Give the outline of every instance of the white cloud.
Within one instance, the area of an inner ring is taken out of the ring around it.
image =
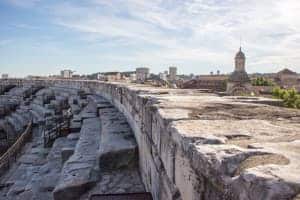
[[[42,0],[5,0],[9,3],[15,6],[27,8],[31,7],[35,5]]]
[[[138,60],[138,62],[147,64],[172,62],[185,64],[190,62],[202,64],[212,63],[219,66],[225,66],[224,69],[228,72],[232,70],[233,58],[242,37],[242,44],[247,56],[248,70],[252,72],[273,70],[285,65],[299,71],[300,59],[300,22],[299,18],[300,0],[294,0],[176,0],[90,0],[82,2],[69,1],[51,6],[49,12],[53,18],[54,23],[79,33],[82,39],[91,43],[99,41],[106,41],[104,45],[114,46],[116,48],[123,46],[128,47],[128,51],[134,52],[128,60]],[[8,0],[15,4],[32,6],[40,0]],[[128,54],[124,52],[109,56],[117,58]],[[195,66],[195,72],[202,72]]]
[[[5,47],[5,46],[10,44],[12,41],[13,40],[7,39],[3,39],[5,40],[0,40],[0,47],[3,47],[1,46]]]

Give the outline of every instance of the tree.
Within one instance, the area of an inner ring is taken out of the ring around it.
[[[256,79],[252,80],[252,85],[255,86],[274,86],[275,84],[270,80],[263,77],[257,77]]]
[[[273,88],[273,89],[272,93],[275,98],[280,98],[280,95],[281,91],[280,87],[276,86],[278,87]]]
[[[297,94],[297,99],[295,103],[296,108],[300,109],[300,93],[298,96]]]
[[[273,93],[272,93],[275,98],[282,99],[283,101],[283,105],[286,107],[292,108],[296,108],[300,109],[300,95],[295,88],[289,89],[282,89],[278,87],[276,87],[273,89]]]

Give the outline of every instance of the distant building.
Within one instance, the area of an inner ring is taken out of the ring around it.
[[[159,78],[165,81],[167,80],[167,74],[165,73],[161,73],[163,72],[159,73]]]
[[[299,87],[300,89],[300,77],[297,73],[286,68],[280,71],[275,75],[274,80],[277,84],[284,88],[292,88],[294,87],[298,89]]]
[[[47,77],[40,76],[34,75],[29,75],[25,78],[27,79],[34,80],[42,79],[46,79]]]
[[[156,74],[150,74],[148,78],[147,79],[146,83],[156,87],[170,87],[170,85],[168,81],[167,80],[166,74],[164,73],[159,73],[158,75]]]
[[[132,74],[130,74],[130,81],[136,81],[136,73]]]
[[[227,75],[200,75],[193,79],[187,81],[182,84],[181,83],[181,88],[188,89],[204,89],[213,92],[222,92],[226,91],[226,85],[228,77]]]
[[[240,46],[239,52],[236,54],[235,59],[235,69],[234,71],[229,77],[227,85],[227,93],[233,95],[250,94],[251,92],[251,82],[249,77],[245,69],[246,59],[246,57],[244,53],[242,51]]]
[[[218,69],[216,74],[214,74],[212,70],[210,73],[211,74],[203,75],[196,75],[198,76],[190,75],[189,77],[185,77],[183,82],[180,85],[181,88],[188,89],[201,89],[206,90],[210,92],[225,92],[227,88],[226,87],[227,85],[228,75],[226,75],[220,74],[220,71]],[[181,76],[178,77],[181,78]]]
[[[4,79],[8,79],[9,77],[9,75],[7,74],[2,74],[1,78]]]
[[[105,81],[105,77],[102,73],[98,73],[97,76],[97,80]]]
[[[136,78],[137,82],[141,82],[142,83],[146,81],[149,77],[150,74],[148,73],[150,72],[149,68],[142,67],[144,68],[136,68]]]
[[[177,67],[169,67],[169,80],[171,81],[175,81],[177,78]]]
[[[121,73],[119,72],[105,72],[103,73],[98,73],[97,78],[98,80],[105,81],[120,81],[121,79]]]
[[[124,80],[135,81],[136,73],[135,71],[124,71],[126,72],[121,72],[121,79]]]
[[[62,70],[61,73],[61,77],[64,78],[68,79],[72,78],[73,74],[73,71],[71,70]]]
[[[74,79],[80,79],[82,77],[78,74],[73,74],[72,77]]]

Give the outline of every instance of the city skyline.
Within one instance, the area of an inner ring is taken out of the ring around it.
[[[239,47],[242,36],[242,46],[247,58],[246,70],[250,73],[261,72],[277,72],[283,68],[287,68],[299,72],[300,57],[300,24],[297,20],[297,10],[300,6],[300,2],[295,0],[261,1],[255,0],[250,2],[245,0],[183,1],[172,0],[166,1],[156,0],[152,1],[134,0],[123,1],[91,0],[83,2],[79,1],[61,1],[31,0],[26,1],[16,0],[2,0],[0,4],[0,19],[1,23],[0,34],[0,72],[16,76],[57,74],[62,68],[69,68],[81,74],[86,74],[103,71],[129,71],[142,66],[151,68],[151,72],[157,73],[166,69],[170,66],[177,66],[179,74],[207,74],[211,71],[219,70],[224,73],[231,73],[234,68],[233,58]]]

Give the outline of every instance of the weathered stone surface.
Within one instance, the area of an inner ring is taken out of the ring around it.
[[[80,136],[80,133],[71,133],[66,137],[70,140],[78,140]]]
[[[0,188],[0,199],[6,199],[11,200],[20,199],[53,199],[52,191],[58,183],[62,166],[61,151],[64,148],[74,148],[78,138],[77,139],[69,137],[72,139],[64,138],[58,138],[54,143],[51,149],[44,148],[41,125],[37,124],[38,126],[33,129],[32,140],[27,144],[25,146],[21,153],[20,157],[17,157],[15,163],[10,163],[11,167],[5,175],[1,177],[1,185],[4,186]],[[35,119],[37,121],[43,121],[47,115],[43,115],[46,111],[55,114],[49,110],[46,105],[41,102],[43,100],[41,96],[37,96],[38,100],[33,103],[29,106],[22,105],[14,114],[13,112],[11,116],[15,121],[15,125],[21,125],[23,124],[22,120],[29,122],[32,113],[36,114]],[[48,119],[45,121],[51,123]],[[37,94],[41,95],[42,91]],[[34,110],[30,110],[31,106]]]
[[[70,128],[69,126],[70,132],[80,132],[81,128],[81,122],[75,122],[72,120],[70,124]]]
[[[18,124],[18,119],[15,117],[11,115],[12,116],[7,116],[6,119],[9,124],[13,127],[14,131],[16,134],[20,134],[24,129],[24,128],[19,122]]]
[[[132,132],[129,126],[126,121],[125,117],[118,111],[114,108],[104,108],[99,110],[102,127],[101,140],[101,147],[99,153],[99,159],[100,169],[105,171],[109,171],[124,168],[137,167],[138,156],[137,145]]]
[[[197,91],[154,88],[148,86],[107,83],[92,81],[47,80],[42,83],[61,85],[61,87],[83,89],[92,93],[96,93],[103,96],[122,112],[126,117],[134,133],[139,149],[139,165],[142,178],[147,190],[151,192],[154,199],[184,199],[188,200],[211,199],[243,199],[247,200],[280,199],[292,199],[299,195],[300,187],[298,175],[300,171],[299,164],[299,134],[300,111],[266,105],[267,100],[241,98],[221,97],[215,95],[199,93]]]
[[[55,188],[53,195],[55,200],[64,199],[62,200],[72,199],[78,197],[95,184],[98,179],[98,174],[96,164],[97,159],[96,152],[98,151],[100,139],[100,123],[99,118],[89,118],[83,120],[82,128],[80,133],[80,137],[76,146],[74,154],[66,161],[62,170],[61,177],[59,183]]]
[[[130,193],[136,193],[145,192],[144,184],[142,184],[140,175],[138,169],[138,156],[137,145],[134,138],[133,133],[125,119],[124,115],[120,113],[117,109],[112,107],[108,102],[103,102],[103,98],[101,105],[98,103],[98,106],[101,124],[101,134],[99,155],[100,179],[92,189],[83,195],[80,199],[87,199],[89,196],[97,194],[107,194]],[[97,102],[100,102],[99,98]]]
[[[152,110],[143,109],[146,105],[143,101],[133,100],[139,88],[134,86],[127,86],[130,88],[122,98],[122,106],[118,100],[118,96],[104,86],[102,93],[125,113],[132,127],[136,127],[135,132],[140,148],[140,152],[142,176],[147,177],[149,172],[161,174],[150,179],[156,184],[146,183],[150,180],[146,177],[144,181],[156,200],[161,199],[163,195],[169,193],[168,199],[175,198],[177,192],[171,192],[169,188],[162,192],[162,187],[155,187],[159,181],[155,182],[156,177],[161,180],[162,174],[154,168],[151,160],[160,170],[160,163],[154,160],[161,160],[168,176],[168,182],[178,188],[183,199],[223,199],[227,196],[232,199],[242,199],[245,194],[251,193],[249,199],[264,199],[259,192],[246,189],[237,191],[233,185],[237,185],[241,190],[244,184],[236,184],[233,180],[242,175],[234,176],[236,170],[245,159],[255,155],[275,155],[275,159],[273,159],[264,166],[277,165],[286,168],[285,174],[289,174],[287,169],[298,168],[296,159],[291,160],[286,152],[280,150],[276,152],[270,148],[262,147],[256,148],[252,143],[273,143],[275,147],[282,141],[296,141],[299,136],[296,131],[299,127],[295,122],[299,121],[299,111],[269,106],[262,104],[257,100],[259,104],[246,102],[243,100],[204,95],[182,95],[173,90],[168,90],[169,94],[157,95],[159,89],[143,88],[146,94],[140,95],[144,99],[151,97],[149,101],[154,102]],[[289,189],[281,183],[281,186],[286,193],[282,193],[280,189],[269,189],[266,183],[264,193],[268,199],[286,197],[290,198],[299,192],[294,186]],[[152,129],[146,125],[149,115],[152,115]],[[144,149],[157,149],[160,155],[153,154],[153,150],[149,152]],[[260,180],[260,173],[254,173],[254,179]],[[297,180],[288,180],[285,176],[286,184],[292,181],[297,186]],[[253,164],[251,168],[259,168],[261,163],[256,161],[258,165]],[[141,136],[138,130],[143,130],[147,136]],[[290,149],[286,149],[290,154],[298,155]],[[148,115],[144,121],[140,121],[143,115]],[[280,162],[283,154],[285,162]],[[290,164],[286,164],[287,158]],[[272,178],[277,181],[276,176]]]
[[[71,155],[73,155],[74,151],[74,148],[63,148],[61,152],[62,162],[63,163],[68,160]]]
[[[137,170],[126,170],[122,169],[124,170],[117,170],[109,172],[101,172],[101,178],[93,188],[82,196],[81,196],[80,200],[84,200],[89,198],[88,197],[94,194],[110,194],[131,193],[138,193],[145,192],[145,190],[143,184],[142,184],[140,175]]]
[[[39,171],[41,167],[46,161],[47,150],[43,149],[42,145],[40,145],[38,139],[37,141],[35,137],[32,142],[25,146],[24,153],[12,167],[10,171],[3,177],[1,177],[1,183],[5,183],[6,187],[0,190],[1,196],[5,196],[5,199],[13,200],[16,199],[21,199],[26,196],[26,199],[30,195],[33,188],[33,184],[39,177]],[[36,135],[36,132],[39,132],[39,129],[35,128],[32,135]]]
[[[45,117],[50,117],[48,116],[54,115],[54,112],[40,105],[36,104],[31,104],[31,109],[38,113],[38,114],[44,118]]]

